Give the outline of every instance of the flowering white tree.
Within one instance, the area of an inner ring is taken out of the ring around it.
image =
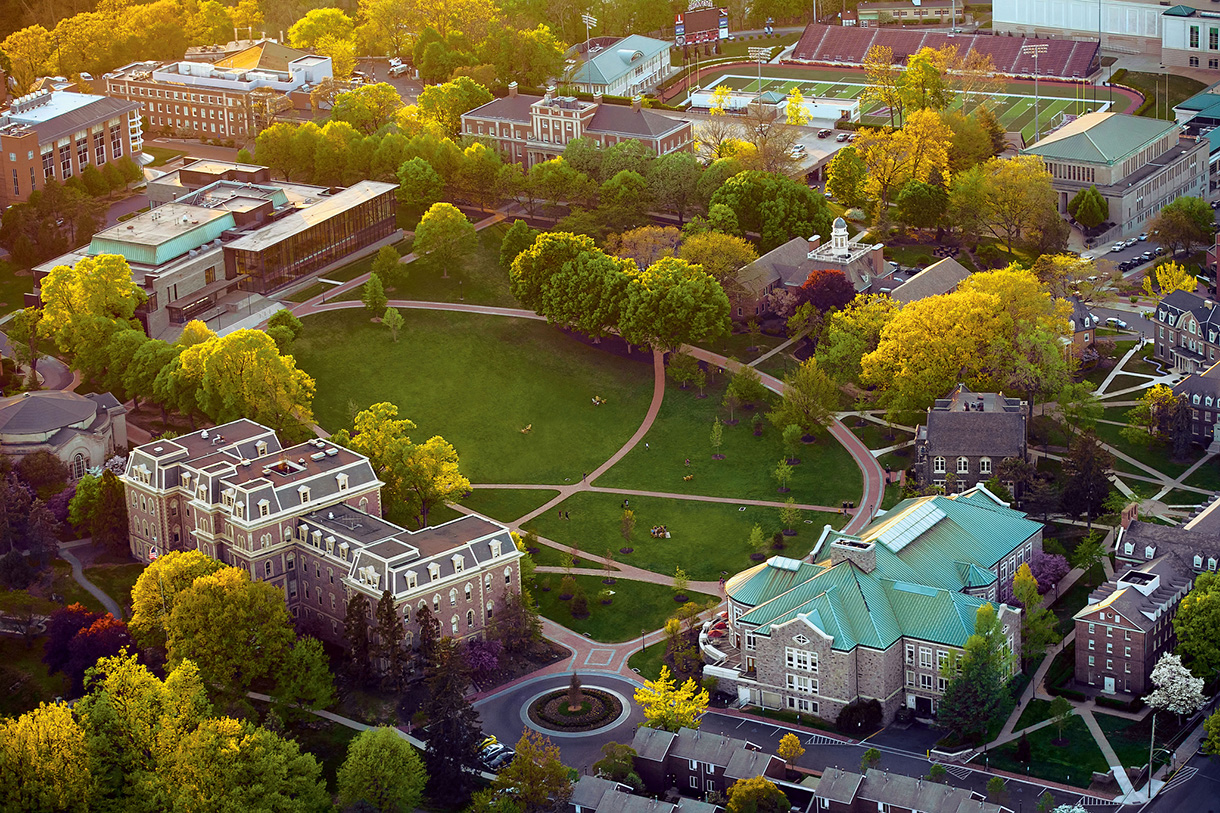
[[[1146,704],[1155,709],[1169,711],[1179,715],[1190,714],[1202,707],[1205,700],[1202,690],[1204,682],[1202,678],[1197,678],[1183,665],[1179,656],[1172,654],[1165,654],[1160,659],[1151,674],[1151,680],[1156,688],[1145,697]]]
[[[1057,806],[1053,809],[1052,813],[1087,813],[1087,810],[1083,806],[1076,804],[1065,804]]]

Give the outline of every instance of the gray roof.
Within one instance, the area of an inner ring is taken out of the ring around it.
[[[970,275],[970,271],[952,258],[946,258],[928,267],[893,290],[890,297],[903,304],[931,296],[944,294],[955,290],[958,284]]]
[[[497,98],[463,114],[462,117],[485,118],[504,120],[527,124],[531,122],[531,106],[542,97],[522,95],[508,96]]]
[[[715,805],[687,798],[680,798],[676,805],[632,794],[627,786],[597,776],[582,776],[573,789],[569,805],[595,810],[599,813],[713,813],[718,809]]]
[[[1075,618],[1084,618],[1103,608],[1114,611],[1143,631],[1148,632],[1165,612],[1170,611],[1189,590],[1193,580],[1193,567],[1178,551],[1170,551],[1154,559],[1118,573],[1091,593],[1086,606],[1076,613]]]
[[[1072,308],[1071,324],[1074,332],[1080,332],[1096,328],[1100,322],[1099,318],[1091,313],[1086,305],[1076,296],[1071,296],[1068,301]]]
[[[938,399],[935,406],[928,411],[925,431],[930,454],[976,456],[985,455],[1000,459],[1011,456],[1022,456],[1026,448],[1026,418],[1019,399],[1008,398],[999,393],[974,393],[960,383],[948,399]],[[982,403],[982,411],[973,408]],[[972,408],[968,411],[964,408],[968,405]]]
[[[636,731],[632,744],[638,758],[654,762],[662,762],[666,757],[672,744],[678,735],[674,733],[641,725]]]
[[[1220,397],[1220,362],[1217,362],[1202,372],[1189,375],[1174,385],[1173,391],[1178,394]]]
[[[1220,539],[1220,496],[1213,496],[1209,503],[1197,510],[1184,524],[1185,528],[1192,531],[1211,534],[1215,539]]]
[[[640,137],[660,138],[686,126],[690,123],[683,119],[672,119],[657,112],[645,109],[636,110],[628,106],[603,103],[598,108],[585,131],[592,133],[622,134]]]
[[[1189,520],[1184,526],[1166,526],[1135,520],[1121,533],[1116,544],[1116,556],[1127,561],[1144,561],[1174,552],[1191,562],[1196,554],[1205,558],[1212,557],[1220,560],[1220,535],[1197,527],[1184,527],[1192,525]],[[1148,548],[1152,549],[1152,556],[1148,556]]]
[[[1123,114],[1098,112],[1085,114],[1024,149],[1021,153],[1037,155],[1049,159],[1105,164],[1112,164],[1140,150],[1178,128],[1175,122]]]
[[[606,793],[616,790],[621,787],[618,783],[598,776],[584,775],[579,780],[574,787],[570,801],[573,805],[596,808]]]
[[[814,792],[816,798],[825,799],[842,804],[851,804],[864,778],[859,774],[844,771],[836,767],[826,768],[823,773]]]
[[[895,808],[921,811],[921,813],[1000,813],[1006,808],[984,801],[968,789],[952,787],[923,779],[870,768],[864,776],[832,767],[824,771],[813,793],[815,798],[828,800],[842,805],[853,805],[857,799],[882,804]]]
[[[93,418],[97,413],[99,405],[87,397],[66,391],[40,391],[23,393],[0,399],[0,433],[12,435],[36,435],[61,429]]]
[[[28,125],[37,132],[40,144],[45,144],[86,129],[117,116],[123,116],[132,111],[139,109],[139,105],[126,100],[103,96],[86,105],[64,113],[46,121]]]
[[[1161,299],[1156,311],[1157,319],[1171,325],[1176,325],[1183,313],[1191,312],[1202,325],[1209,325],[1214,329],[1220,328],[1220,311],[1211,300],[1190,292],[1176,290]]]

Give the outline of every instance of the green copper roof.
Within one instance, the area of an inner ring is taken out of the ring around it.
[[[1176,5],[1163,12],[1163,16],[1189,17],[1195,14],[1196,10],[1188,6],[1182,5]]]
[[[772,557],[765,562],[731,577],[726,586],[726,590],[733,595],[734,600],[747,606],[756,606],[787,592],[794,586],[805,582],[824,569],[818,566],[798,560],[788,559],[784,557]]]
[[[571,79],[574,83],[609,85],[622,76],[662,52],[668,53],[671,46],[670,42],[634,34],[623,38],[595,53],[575,70]]]
[[[1048,160],[1061,160],[1100,164],[1114,164],[1143,149],[1178,127],[1176,123],[1150,118],[1112,113],[1087,113],[1047,135],[1034,144],[1022,150],[1022,154],[1036,155]]]

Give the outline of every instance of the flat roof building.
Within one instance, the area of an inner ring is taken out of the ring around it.
[[[30,193],[45,187],[47,181],[53,178],[61,182],[80,174],[91,164],[97,167],[139,153],[143,148],[141,123],[137,105],[103,96],[65,91],[41,90],[17,99],[0,111],[0,208],[28,200]]]

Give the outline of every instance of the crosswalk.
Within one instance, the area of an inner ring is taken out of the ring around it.
[[[1187,766],[1175,773],[1168,783],[1159,790],[1158,794],[1166,792],[1187,782],[1192,779],[1194,775],[1198,773],[1198,768]]]
[[[931,760],[932,764],[938,764],[945,768],[947,773],[960,781],[971,775],[971,769],[959,764],[951,763],[944,763]]]
[[[813,734],[805,741],[804,745],[844,745],[843,741],[833,738],[818,734]]]
[[[1086,807],[1097,807],[1110,806],[1117,807],[1123,804],[1116,800],[1103,798],[1090,795],[1083,795],[1077,800],[1076,805]]]

